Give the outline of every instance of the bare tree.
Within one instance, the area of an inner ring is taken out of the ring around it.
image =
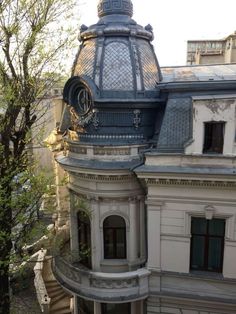
[[[66,53],[74,42],[77,25],[68,25],[67,21],[74,21],[73,16],[77,10],[75,0],[0,0],[0,7],[0,313],[8,314],[10,310],[9,281],[9,266],[11,262],[12,248],[12,243],[23,237],[30,228],[36,205],[44,191],[44,186],[42,178],[38,180],[32,173],[32,168],[28,157],[27,148],[32,139],[32,127],[38,119],[38,105],[43,96],[64,73],[63,60],[69,59]],[[16,229],[20,224],[21,228]],[[13,232],[14,227],[17,232]]]

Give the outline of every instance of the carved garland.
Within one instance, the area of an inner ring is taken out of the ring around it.
[[[90,280],[90,284],[91,286],[96,288],[111,289],[115,289],[128,288],[137,287],[138,285],[138,280],[137,278],[125,279],[103,279],[91,278]]]

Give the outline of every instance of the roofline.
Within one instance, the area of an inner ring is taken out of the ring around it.
[[[236,65],[236,62],[231,62],[233,63],[224,63],[210,64],[198,65],[200,64],[194,65],[184,65],[168,66],[163,66],[162,65],[161,70],[163,69],[167,69],[184,68],[193,68],[206,67],[223,66],[232,65]]]
[[[210,41],[219,42],[225,42],[227,38],[231,36],[231,35],[228,36],[222,39],[201,39],[191,40],[187,40],[187,43],[204,42],[208,42]]]
[[[211,90],[235,90],[236,88],[236,80],[219,80],[215,81],[187,81],[171,82],[167,82],[159,83],[157,87],[158,87],[159,90],[164,91],[190,91],[194,90],[198,91]]]

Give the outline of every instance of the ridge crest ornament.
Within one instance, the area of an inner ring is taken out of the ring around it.
[[[98,15],[101,19],[101,17],[113,14],[118,14],[127,15],[131,17],[132,17],[133,13],[133,5],[131,1],[132,0],[100,0],[98,6]]]

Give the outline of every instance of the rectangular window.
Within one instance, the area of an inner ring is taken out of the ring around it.
[[[119,313],[126,314],[131,314],[131,304],[129,303],[116,304],[112,303],[113,304],[107,304],[103,303],[102,306],[102,314],[121,314]]]
[[[225,227],[225,220],[221,219],[217,219],[207,220],[204,218],[192,218],[191,231],[192,238],[191,239],[191,248],[190,269],[193,270],[209,271],[214,272],[222,272],[223,260],[224,245]]]
[[[204,137],[204,142],[203,153],[212,154],[221,154],[223,153],[224,139],[224,130],[225,122],[206,122],[205,124]]]
[[[78,314],[94,314],[94,302],[92,301],[86,300],[79,297],[77,297],[78,310]]]

